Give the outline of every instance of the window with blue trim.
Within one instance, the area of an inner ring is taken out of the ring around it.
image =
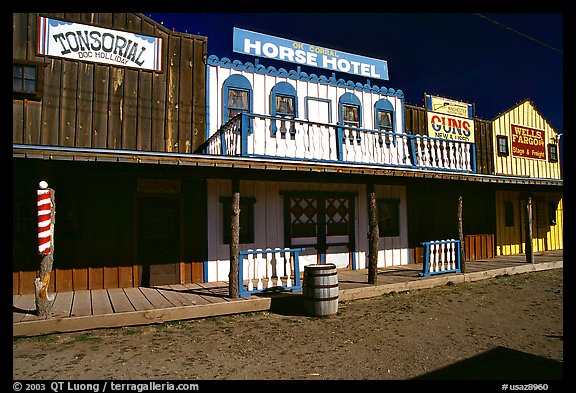
[[[361,103],[358,97],[352,93],[347,92],[343,94],[340,98],[339,103],[339,112],[340,124],[347,126],[360,128],[362,127],[361,110]]]
[[[232,118],[237,114],[243,112],[249,112],[249,91],[241,89],[229,88],[228,91],[227,103],[228,105],[227,115],[228,119]]]
[[[270,107],[272,116],[290,119],[295,119],[297,116],[297,96],[295,88],[289,82],[279,82],[272,88],[270,96],[271,102]],[[272,120],[271,127],[271,132],[274,137],[277,130],[277,125],[279,124],[282,136],[284,137],[288,129],[292,139],[296,136],[295,123],[292,121],[279,120],[281,121]]]
[[[388,148],[393,140],[395,145],[395,137],[393,137],[388,133],[395,132],[394,125],[394,107],[390,101],[386,99],[381,99],[376,102],[374,109],[376,129],[386,132],[383,139],[380,134],[379,142],[382,147],[384,140]]]
[[[228,77],[224,83],[223,88],[224,107],[223,120],[224,123],[239,113],[244,112],[252,113],[252,87],[247,78],[242,75],[235,74]]]

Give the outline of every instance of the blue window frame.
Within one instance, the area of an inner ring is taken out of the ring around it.
[[[270,96],[270,104],[271,116],[278,117],[293,119],[298,116],[298,111],[297,94],[295,89],[289,82],[279,82],[272,88]],[[284,137],[288,129],[292,138],[295,136],[295,126],[294,122],[281,120],[280,123],[280,131]],[[277,121],[272,121],[271,126],[271,131],[273,137],[277,130]]]
[[[224,108],[223,119],[223,123],[226,123],[232,117],[241,112],[245,112],[252,113],[253,88],[247,78],[242,75],[234,74],[227,78],[223,85],[223,102]]]
[[[389,100],[385,99],[379,99],[375,104],[374,109],[375,121],[374,123],[376,127],[375,128],[381,131],[390,132],[395,132],[394,121],[394,106]],[[395,145],[396,140],[390,137],[390,134],[385,134],[384,139],[380,138],[379,139],[381,147],[385,140],[385,142],[387,147],[389,147],[392,139],[393,139]]]
[[[342,125],[360,128],[362,127],[361,102],[359,98],[353,93],[347,92],[342,95],[339,100],[339,114],[340,124]]]

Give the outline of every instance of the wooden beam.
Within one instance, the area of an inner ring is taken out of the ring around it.
[[[459,195],[458,200],[458,212],[457,216],[460,246],[460,265],[462,273],[466,273],[466,263],[465,244],[463,230],[463,199],[462,195]]]
[[[533,239],[532,216],[532,200],[531,196],[528,196],[526,207],[526,237],[525,241],[526,259],[526,263],[534,263]]]
[[[231,235],[230,244],[230,262],[229,285],[229,296],[232,298],[239,298],[239,284],[238,280],[239,264],[239,246],[240,224],[240,192],[239,179],[235,177],[232,181],[232,191],[231,216],[231,226],[230,231]]]
[[[368,256],[368,284],[377,284],[377,273],[378,251],[379,233],[377,213],[377,207],[375,187],[373,183],[368,183],[367,186],[368,212],[369,221],[368,238],[369,243]]]

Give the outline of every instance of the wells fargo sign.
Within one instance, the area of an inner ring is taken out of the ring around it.
[[[512,156],[546,160],[545,139],[545,133],[543,130],[539,130],[523,126],[511,125],[511,134]]]
[[[38,16],[38,43],[37,50],[38,54],[63,58],[130,67],[146,70],[161,71],[162,65],[162,39],[158,37],[147,36],[123,31],[107,29],[94,26],[64,21]]]

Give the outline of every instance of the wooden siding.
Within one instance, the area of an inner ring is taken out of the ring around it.
[[[255,197],[254,214],[254,243],[241,245],[241,250],[251,249],[284,247],[284,219],[282,191],[297,191],[347,193],[356,193],[354,219],[355,244],[356,250],[355,255],[357,268],[366,268],[368,244],[367,236],[368,226],[366,193],[365,185],[351,184],[327,184],[283,182],[265,182],[244,180],[240,184],[240,197]],[[227,280],[229,269],[229,246],[223,243],[222,237],[223,207],[219,197],[229,197],[231,193],[231,180],[213,180],[207,181],[208,203],[208,259],[208,281]],[[378,267],[404,265],[410,263],[408,252],[405,186],[375,185],[377,198],[400,199],[400,237],[382,237],[379,242]]]
[[[338,116],[339,100],[342,95],[349,92],[355,95],[361,103],[361,128],[370,129],[375,129],[374,120],[374,105],[378,100],[383,98],[388,100],[394,108],[395,114],[395,131],[400,133],[404,129],[402,118],[403,99],[393,95],[387,95],[357,90],[347,87],[329,85],[325,83],[290,79],[292,78],[276,75],[266,75],[250,71],[235,70],[222,66],[209,66],[209,101],[208,105],[210,109],[209,118],[209,135],[215,133],[224,123],[223,108],[224,110],[223,84],[230,75],[237,74],[245,76],[250,83],[253,93],[253,101],[252,112],[256,114],[271,115],[270,98],[271,89],[279,82],[288,82],[295,88],[297,96],[298,119],[317,119],[321,115],[308,113],[309,109],[306,98],[316,98],[329,102],[330,124],[336,124],[339,120]]]
[[[39,145],[168,152],[190,153],[205,140],[206,116],[205,98],[206,86],[205,75],[206,37],[172,32],[142,14],[126,13],[48,13],[41,16],[141,34],[161,37],[163,44],[162,72],[154,72],[36,55],[38,13],[13,13],[13,61],[32,61],[42,65],[39,70],[43,73],[43,95],[40,101],[17,98],[13,98],[13,143]]]
[[[467,261],[483,259],[494,258],[494,234],[478,234],[474,235],[465,235],[465,244],[464,248],[465,252],[465,257]]]
[[[560,164],[560,150],[558,146],[558,162],[550,162],[548,159],[548,143],[556,143],[557,131],[552,128],[550,124],[545,120],[537,110],[531,101],[525,100],[510,110],[502,114],[493,120],[493,143],[496,148],[497,136],[501,135],[508,137],[509,154],[505,156],[498,155],[497,149],[494,147],[495,174],[500,175],[510,175],[537,178],[542,178],[561,179]],[[536,159],[520,157],[512,155],[511,134],[511,125],[518,125],[544,131],[544,140],[546,152],[546,159]]]
[[[496,256],[524,253],[525,232],[524,225],[525,214],[524,209],[525,204],[521,199],[521,193],[516,191],[496,191]],[[533,196],[533,246],[535,252],[563,249],[563,204],[562,193],[556,192],[535,192]],[[506,226],[505,203],[510,203],[513,211],[513,226]],[[555,225],[551,225],[549,221],[549,204],[556,206]]]
[[[493,142],[492,131],[492,125],[489,121],[478,119],[474,120],[475,128],[476,161],[477,173],[486,174],[494,174]],[[425,108],[409,105],[405,105],[404,115],[405,131],[415,135],[428,135],[427,124],[427,114]]]
[[[206,229],[206,191],[203,179],[192,177],[177,166],[169,166],[163,171],[162,180],[158,181],[156,170],[140,165],[133,167],[124,165],[120,170],[117,163],[93,163],[23,159],[17,159],[14,163],[14,174],[32,181],[13,183],[13,293],[34,293],[33,283],[39,264],[37,248],[37,221],[35,203],[35,189],[40,179],[46,180],[56,192],[56,213],[54,262],[50,291],[60,291],[141,286],[142,262],[138,260],[138,229],[142,224],[138,223],[137,208],[141,198],[177,198],[181,201],[180,256],[178,263],[180,271],[180,283],[201,282],[203,278],[202,266],[205,259]],[[154,184],[170,181],[182,186],[169,192],[165,187],[143,189],[137,185],[144,179]]]

